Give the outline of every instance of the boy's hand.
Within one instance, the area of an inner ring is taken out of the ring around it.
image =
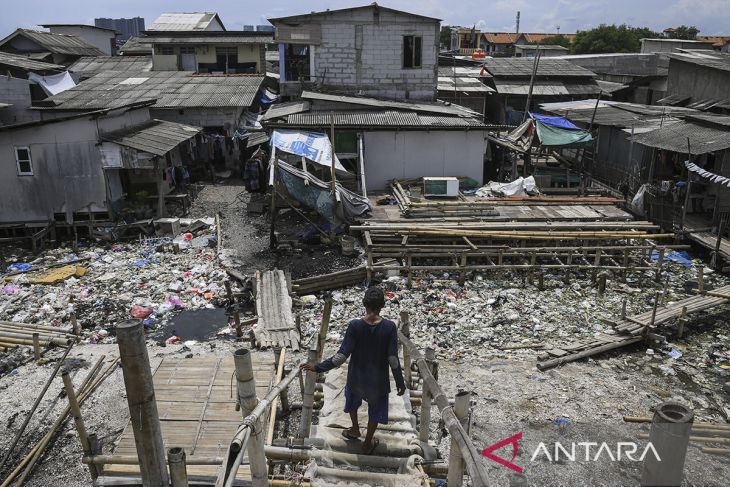
[[[402,396],[405,392],[405,386],[400,386],[398,387],[397,388],[397,394],[398,396]]]
[[[307,371],[309,371],[316,372],[315,365],[313,364],[308,363],[304,363],[300,365],[300,369]]]

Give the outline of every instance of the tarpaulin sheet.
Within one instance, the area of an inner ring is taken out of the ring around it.
[[[35,82],[40,85],[47,95],[52,96],[67,90],[76,86],[76,84],[67,70],[66,72],[58,74],[45,76],[30,72],[28,75],[28,79]]]
[[[530,113],[531,117],[535,120],[554,127],[572,130],[580,130],[580,128],[575,125],[570,121],[564,117],[543,115],[538,114]]]
[[[342,205],[338,208],[335,198],[331,193],[329,183],[324,182],[315,177],[310,173],[303,172],[280,160],[277,163],[279,179],[284,185],[289,196],[306,207],[317,212],[335,227],[344,222],[351,223],[372,209],[368,199],[349,190],[337,183],[336,188]],[[309,181],[308,186],[304,181]]]
[[[332,149],[329,138],[323,133],[293,130],[275,130],[272,135],[271,142],[276,148],[285,152],[304,157],[311,161],[324,166],[331,167],[332,155]],[[335,166],[337,170],[346,171],[346,170],[339,161],[335,154]]]
[[[527,196],[539,192],[533,175],[526,178],[521,177],[511,182],[503,183],[491,181],[484,186],[478,189],[475,194],[481,197],[504,196]]]
[[[546,124],[540,121],[536,121],[536,125],[537,135],[542,146],[555,147],[581,147],[592,144],[593,139],[589,131],[577,130],[568,130],[555,127]]]

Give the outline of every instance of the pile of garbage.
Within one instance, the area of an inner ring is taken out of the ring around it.
[[[401,311],[409,311],[412,338],[420,347],[433,347],[440,358],[447,360],[468,360],[478,363],[497,358],[532,356],[541,348],[562,346],[577,340],[589,339],[599,333],[615,334],[608,320],[614,320],[620,314],[625,300],[628,315],[641,313],[651,309],[656,292],[660,292],[660,304],[668,304],[691,295],[696,285],[697,268],[678,262],[671,262],[666,265],[660,280],[655,282],[653,272],[628,276],[625,281],[616,276],[609,280],[605,294],[601,297],[588,276],[579,277],[566,284],[562,275],[546,275],[542,292],[532,285],[523,273],[505,273],[500,277],[493,273],[474,274],[461,285],[450,275],[430,275],[414,278],[412,286],[408,289],[405,277],[391,276],[382,283],[388,300],[382,315],[396,320]],[[331,293],[334,303],[330,327],[330,341],[339,341],[349,320],[363,316],[361,301],[365,287],[355,286]],[[302,331],[309,334],[317,333],[324,296],[302,296]],[[705,269],[707,285],[717,287],[724,285],[730,280]]]
[[[179,311],[217,307],[225,298],[225,290],[222,284],[226,274],[217,257],[216,249],[217,237],[213,219],[202,219],[195,222],[179,235],[144,239],[127,243],[80,244],[76,253],[65,247],[43,252],[40,257],[30,258],[18,249],[13,256],[5,253],[6,261],[12,262],[0,276],[0,320],[55,326],[72,332],[72,314],[84,331],[85,340],[92,343],[112,342],[116,324],[132,318],[141,319],[147,328],[154,329],[163,325]]]

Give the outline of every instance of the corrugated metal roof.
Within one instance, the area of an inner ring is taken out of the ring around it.
[[[247,147],[250,148],[268,142],[270,138],[265,132],[252,132],[247,139]]]
[[[283,117],[294,113],[307,112],[310,108],[310,102],[306,101],[296,101],[292,102],[273,104],[262,117],[262,121],[270,120]]]
[[[263,80],[264,76],[238,75],[196,75],[190,72],[176,71],[124,72],[106,71],[97,74],[73,88],[40,102],[37,106],[56,108],[66,110],[111,108],[148,100],[156,100],[152,108],[242,107],[251,106]]]
[[[680,153],[687,153],[687,144],[688,138],[692,155],[698,155],[730,148],[730,127],[709,126],[691,122],[683,121],[646,133],[633,136],[634,141],[643,145]]]
[[[369,5],[339,9],[329,9],[322,11],[284,17],[272,18],[267,19],[272,23],[277,22],[287,23],[285,22],[296,22],[310,20],[315,20],[319,17],[326,16],[330,16],[353,11],[369,9],[370,10],[386,12],[433,21],[441,21],[442,19],[421,15],[385,7],[374,2]]]
[[[124,56],[133,55],[143,55],[152,53],[152,44],[148,42],[146,38],[138,37],[130,37],[122,46],[119,50]]]
[[[575,122],[589,124],[595,111],[594,125],[598,125],[622,127],[645,127],[662,125],[674,117],[680,117],[690,114],[701,113],[694,110],[678,107],[668,107],[601,100],[596,109],[596,99],[567,102],[547,103],[540,104],[540,108],[546,112],[564,116]]]
[[[202,128],[161,120],[152,120],[145,123],[109,133],[100,135],[102,140],[160,156],[164,155],[183,142],[192,138],[203,129]]]
[[[713,50],[694,50],[686,49],[681,52],[675,53],[669,53],[665,55],[674,60],[678,60],[697,65],[725,71],[730,71],[730,54],[712,51]]]
[[[614,82],[601,80],[596,80],[596,83],[602,92],[610,94],[623,89],[628,88],[628,85],[621,83]]]
[[[206,30],[214,19],[217,20],[224,29],[223,25],[217,13],[213,12],[170,12],[163,13],[145,30],[152,31],[202,31]]]
[[[80,58],[68,67],[69,71],[86,74],[95,73],[103,71],[115,71],[119,72],[128,71],[152,71],[152,56],[85,56]]]
[[[471,117],[479,114],[465,107],[454,104],[449,104],[442,102],[411,102],[387,100],[365,97],[346,95],[340,95],[307,91],[303,91],[301,95],[301,99],[318,100],[358,105],[387,109],[388,108],[402,110],[450,115]]]
[[[380,111],[320,111],[291,114],[286,117],[286,123],[272,122],[268,126],[311,127],[329,127],[334,120],[335,127],[360,127],[364,128],[381,127],[408,128],[421,128],[436,127],[449,128],[486,127],[480,120],[473,118],[441,116],[423,115],[414,112],[394,111],[390,110]]]
[[[22,69],[40,71],[59,70],[65,70],[65,66],[30,59],[29,57],[21,55],[8,53],[4,52],[0,52],[0,64],[3,65],[11,66]]]
[[[439,76],[437,88],[440,91],[458,91],[468,93],[482,93],[495,92],[495,90],[487,86],[476,78],[464,77],[457,77]]]
[[[206,32],[206,35],[148,35],[140,39],[153,44],[262,44],[273,43],[274,38],[273,33],[256,33],[252,35],[245,33],[233,33],[228,31],[218,33],[212,32]]]
[[[444,76],[448,77],[452,77],[455,75],[458,77],[487,78],[491,78],[490,74],[480,66],[454,66],[450,67],[446,65],[441,65],[438,69],[438,76],[440,77]]]
[[[0,42],[0,46],[3,46],[17,36],[25,37],[41,47],[46,51],[56,54],[69,55],[88,56],[105,55],[102,51],[87,42],[78,36],[68,35],[56,34],[28,29],[18,29]]]
[[[573,83],[565,81],[547,81],[539,80],[534,83],[532,94],[535,96],[555,96],[578,95],[596,95],[601,91],[597,84],[592,80],[583,81],[578,83]],[[499,94],[510,95],[523,95],[527,96],[529,94],[530,84],[529,80],[518,80],[494,79],[496,89]]]
[[[534,63],[534,58],[526,58],[497,58],[485,59],[484,64],[485,68],[492,76],[505,78],[512,77],[530,78],[532,74]],[[560,78],[571,77],[596,77],[595,73],[579,66],[566,60],[551,58],[541,58],[538,64],[537,76],[544,77],[556,77]]]

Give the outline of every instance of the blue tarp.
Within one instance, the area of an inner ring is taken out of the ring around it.
[[[530,116],[534,119],[548,125],[558,128],[572,130],[582,130],[575,125],[569,120],[563,117],[557,116],[550,116],[531,113],[530,112]]]
[[[667,261],[671,261],[679,263],[686,267],[690,267],[694,266],[694,262],[691,259],[689,255],[686,251],[671,251],[663,256],[663,260]],[[655,250],[651,254],[651,259],[655,261],[659,259],[659,252]]]

